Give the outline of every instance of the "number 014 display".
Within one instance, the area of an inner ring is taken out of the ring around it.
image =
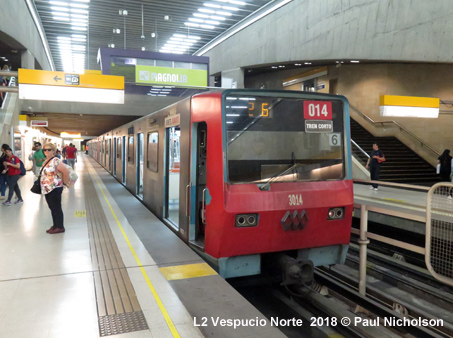
[[[332,102],[326,101],[304,101],[304,118],[307,120],[332,120]]]

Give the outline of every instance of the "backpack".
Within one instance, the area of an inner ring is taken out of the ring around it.
[[[21,171],[20,175],[26,175],[26,170],[23,162],[19,159],[20,163],[20,173]]]

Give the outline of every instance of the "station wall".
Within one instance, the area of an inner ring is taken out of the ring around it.
[[[50,70],[51,68],[48,60],[37,29],[28,8],[25,0],[1,0],[0,21],[0,28],[1,40],[16,49],[26,49],[33,55],[43,70]]]
[[[379,105],[379,96],[384,95],[393,95],[431,97],[439,98],[443,101],[453,101],[453,78],[449,76],[453,71],[453,65],[447,64],[432,64],[416,63],[410,64],[392,63],[384,64],[369,64],[329,66],[327,75],[318,78],[318,83],[322,82],[326,85],[320,92],[341,94],[347,97],[351,105],[376,122],[387,121],[395,121],[435,150],[440,154],[446,148],[453,149],[453,134],[451,130],[451,122],[453,118],[453,104],[441,105],[439,117],[435,119],[419,118],[385,117],[380,116]],[[434,165],[437,158],[435,153],[421,147],[419,142],[390,124],[381,125],[369,123],[351,108],[350,115],[376,136],[396,136],[428,161]],[[268,89],[301,90],[301,83],[287,87],[283,87],[284,80],[295,76],[303,70],[293,69],[274,73],[270,72],[246,77],[245,84],[246,88],[259,88],[264,85]],[[336,78],[338,82],[337,91],[333,92],[328,85]]]
[[[210,57],[211,62],[210,66],[211,74],[241,67],[291,61],[316,60],[369,60],[435,62],[453,62],[453,47],[447,42],[453,40],[453,7],[450,0],[427,1],[423,0],[400,1],[390,0],[294,0],[232,36],[203,55]]]

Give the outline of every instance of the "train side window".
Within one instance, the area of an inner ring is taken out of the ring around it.
[[[158,172],[158,132],[156,131],[157,132],[152,132],[148,133],[148,139],[147,158],[147,168],[154,172]]]
[[[134,163],[134,136],[130,136],[128,142],[128,162],[130,163]]]

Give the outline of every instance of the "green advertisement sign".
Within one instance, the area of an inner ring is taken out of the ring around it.
[[[136,82],[138,83],[149,84],[183,86],[207,86],[207,70],[184,69],[161,67],[146,66],[136,65]]]

